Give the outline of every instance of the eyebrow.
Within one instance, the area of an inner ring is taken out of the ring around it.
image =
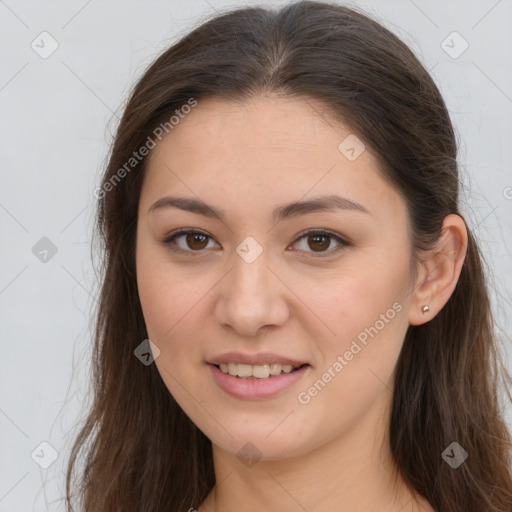
[[[355,211],[370,214],[370,212],[361,204],[347,198],[336,195],[328,195],[305,201],[298,201],[277,207],[272,213],[274,222],[278,222],[282,220],[292,218],[311,213],[326,211],[345,210]],[[224,222],[226,216],[226,211],[209,205],[201,200],[194,198],[186,197],[166,196],[156,201],[148,210],[148,214],[160,209],[171,208],[176,208],[209,217],[217,218]]]

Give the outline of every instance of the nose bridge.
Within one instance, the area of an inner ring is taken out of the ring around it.
[[[269,269],[272,265],[269,258],[270,252],[266,250],[260,245],[256,245],[255,240],[245,240],[236,248],[236,252],[232,256],[232,269],[226,277],[222,287],[217,310],[217,320],[222,324],[228,324],[241,334],[253,335],[262,325],[281,324],[287,317],[287,309],[281,294],[282,290],[277,279]]]
[[[232,257],[233,268],[230,279],[230,295],[236,295],[239,301],[247,298],[252,301],[261,299],[261,295],[265,295],[265,291],[267,291],[269,286],[269,276],[271,273],[267,267],[269,263],[269,251],[266,250],[253,239],[250,240],[246,239],[236,248],[236,252]]]

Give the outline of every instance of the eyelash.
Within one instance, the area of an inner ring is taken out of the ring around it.
[[[294,244],[302,239],[312,235],[323,236],[333,239],[341,245],[338,248],[333,250],[314,252],[315,251],[305,251],[315,255],[314,257],[322,257],[329,256],[345,247],[351,245],[348,241],[342,238],[338,235],[330,231],[322,229],[307,230],[298,234],[298,236],[293,243]],[[169,234],[162,242],[170,248],[173,252],[177,253],[190,255],[194,257],[200,256],[204,253],[206,249],[194,250],[187,250],[179,248],[175,244],[175,239],[185,235],[194,234],[202,235],[212,240],[212,237],[205,232],[193,229],[188,230],[181,230]]]

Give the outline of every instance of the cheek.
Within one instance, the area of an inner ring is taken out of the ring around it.
[[[374,363],[379,367],[387,370],[397,357],[408,325],[406,313],[409,293],[409,261],[406,252],[397,250],[393,253],[386,251],[376,253],[367,258],[359,256],[346,265],[341,276],[333,276],[324,282],[320,293],[314,295],[311,309],[315,309],[322,320],[329,327],[328,334],[324,339],[324,352],[329,359],[322,362],[329,367],[337,356],[349,351],[346,357],[365,365]]]
[[[202,364],[200,331],[204,326],[205,301],[201,301],[209,287],[204,282],[200,282],[187,272],[177,271],[175,267],[171,267],[165,257],[148,247],[137,252],[137,281],[141,305],[149,339],[159,348],[160,352],[155,362],[162,379],[169,391],[187,413],[191,393],[194,397],[200,394],[200,388],[196,389],[195,374]]]
[[[149,245],[140,248],[137,254],[137,276],[140,301],[149,339],[159,348],[160,353],[155,362],[159,372],[169,391],[187,413],[194,402],[190,397],[201,396],[205,383],[200,380],[205,377],[204,352],[204,344],[208,342],[208,337],[211,330],[206,327],[211,315],[211,303],[208,299],[208,293],[216,283],[217,276],[203,272],[199,274],[198,269],[192,266],[180,268],[171,263],[167,253]]]
[[[318,339],[316,350],[322,352],[322,356],[313,376],[301,388],[302,393],[298,399],[302,413],[308,412],[308,422],[314,422],[313,428],[329,431],[333,436],[341,425],[348,426],[358,421],[382,394],[392,388],[392,375],[408,325],[406,301],[407,265],[397,258],[391,266],[388,260],[385,272],[374,258],[376,265],[372,268],[363,261],[354,264],[342,279],[332,279],[330,286],[324,286],[322,294],[316,300],[315,307],[319,309],[321,318],[335,332]],[[330,418],[329,425],[323,425],[322,420],[327,412]]]
[[[174,333],[183,329],[187,322],[201,311],[201,300],[204,296],[208,288],[206,284],[199,287],[193,271],[177,270],[176,266],[171,265],[164,251],[145,246],[137,249],[137,285],[144,318],[150,339],[167,343],[167,339],[172,341]]]
[[[201,349],[205,339],[205,318],[208,314],[205,296],[212,285],[204,279],[197,279],[197,272],[192,274],[174,269],[167,264],[160,264],[154,259],[146,258],[141,254],[140,267],[138,267],[139,293],[149,338],[158,346],[160,353],[154,363],[168,391],[188,417],[204,432],[225,444],[229,442],[219,418],[208,415],[202,404],[209,384],[207,370],[203,362],[204,356]]]

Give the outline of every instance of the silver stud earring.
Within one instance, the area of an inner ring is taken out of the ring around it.
[[[422,312],[424,313],[428,312],[430,308],[429,305],[424,305],[422,308]]]

